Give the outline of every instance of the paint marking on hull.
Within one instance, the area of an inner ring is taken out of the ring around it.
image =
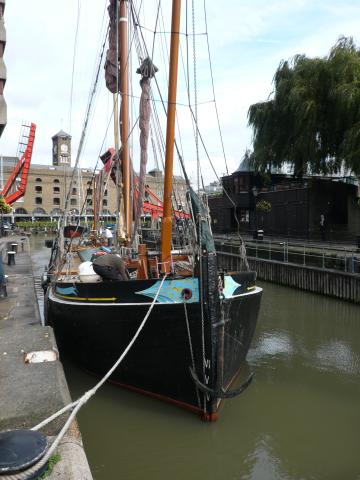
[[[57,293],[55,294],[58,298],[59,297],[70,300],[81,301],[90,301],[88,302],[97,301],[106,302],[110,301],[114,301],[118,298],[116,297],[112,297],[106,298],[104,297],[100,298],[96,298],[88,297],[90,298],[82,297],[78,297],[63,295]]]
[[[86,302],[84,297],[84,301],[67,301],[67,298],[61,299],[59,294],[54,294],[50,289],[49,295],[49,299],[55,302],[63,304],[82,306],[87,306],[91,305],[91,301]],[[98,303],[97,302],[97,306],[102,307],[109,306],[116,307],[139,306],[146,306],[151,305],[151,302],[127,303],[115,303],[115,301],[111,303],[105,303],[109,299],[104,298],[100,300],[104,303]],[[248,292],[235,295],[226,299],[227,301],[236,298],[241,297],[245,297],[258,294],[258,293],[262,292],[262,288],[256,286],[254,289]],[[158,302],[160,303],[156,303],[156,306],[165,305],[167,306],[172,305],[178,305],[184,302],[172,303],[162,303]],[[69,298],[75,298],[74,296]]]

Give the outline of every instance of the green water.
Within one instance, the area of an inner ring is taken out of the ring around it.
[[[157,401],[106,384],[84,408],[78,417],[86,451],[95,480],[169,480],[197,479],[196,480],[357,480],[360,476],[360,311],[355,305],[271,284],[262,284],[264,292],[256,335],[248,359],[249,366],[255,373],[254,382],[242,396],[226,402],[218,422],[209,424],[201,422],[196,416]],[[65,367],[69,386],[74,399],[93,385],[96,380],[66,360]],[[46,250],[38,248],[35,253],[37,263]]]

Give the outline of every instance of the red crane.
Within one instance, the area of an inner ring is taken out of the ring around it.
[[[24,125],[25,129],[29,131],[24,133],[22,136],[23,139],[27,139],[26,143],[24,142],[20,144],[26,147],[10,175],[3,189],[0,194],[10,206],[25,194],[31,159],[32,155],[36,129],[36,125],[32,123],[29,125]],[[16,185],[16,180],[20,177],[20,181],[15,191],[13,187]]]
[[[148,186],[145,186],[145,190],[148,199],[143,202],[143,212],[146,213],[151,214],[152,218],[157,218],[163,216],[163,201],[156,195],[150,190]],[[108,174],[113,165],[113,162],[116,152],[114,148],[109,148],[100,158],[104,165],[104,169]],[[181,210],[174,210],[173,215],[177,218],[190,218],[190,214],[187,213]],[[137,200],[139,193],[137,188],[138,180],[135,176],[135,184],[134,195]],[[115,184],[116,182],[115,175],[111,171],[110,176]]]

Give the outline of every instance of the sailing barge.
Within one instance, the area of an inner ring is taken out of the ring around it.
[[[119,24],[120,51],[121,133],[122,145],[118,155],[109,156],[106,171],[118,181],[117,172],[121,171],[125,240],[118,252],[131,275],[129,279],[109,281],[96,275],[81,276],[81,267],[101,248],[69,244],[65,253],[61,250],[60,239],[55,243],[49,269],[45,303],[47,324],[53,326],[60,347],[68,351],[86,370],[102,375],[108,371],[131,341],[155,298],[156,302],[144,328],[125,358],[112,375],[111,381],[129,389],[164,400],[198,413],[206,420],[216,420],[222,399],[240,394],[251,382],[251,375],[237,390],[232,390],[232,385],[242,368],[254,333],[260,304],[261,289],[255,285],[255,272],[226,273],[219,270],[210,225],[209,211],[188,183],[188,192],[195,242],[180,251],[172,250],[173,209],[172,200],[172,189],[177,71],[179,40],[180,0],[173,0],[165,165],[164,200],[161,227],[161,251],[148,251],[145,244],[139,244],[136,254],[131,241],[134,227],[128,140],[129,136],[127,66],[126,40],[127,36],[128,2],[121,0],[118,12],[114,1],[110,7],[110,15],[123,20]],[[142,85],[148,87],[155,70],[150,64],[142,72]],[[138,197],[143,198],[144,186],[139,181]]]

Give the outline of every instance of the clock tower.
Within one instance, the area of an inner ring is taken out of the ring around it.
[[[62,130],[60,130],[57,134],[52,137],[53,147],[52,153],[53,161],[53,166],[71,166],[71,136]]]

